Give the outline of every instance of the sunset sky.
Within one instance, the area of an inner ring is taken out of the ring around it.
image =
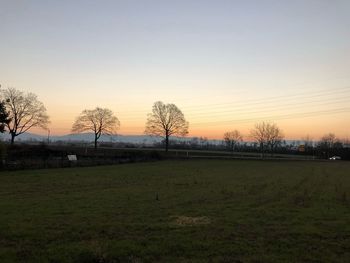
[[[50,130],[53,135],[69,134],[74,119],[84,109],[91,109],[97,106],[111,108],[121,122],[120,134],[142,134],[147,116],[154,102],[160,100],[166,103],[174,103],[182,110],[190,124],[190,136],[203,136],[220,139],[225,131],[236,129],[247,135],[255,123],[265,120],[274,121],[284,132],[286,138],[295,139],[308,135],[316,139],[328,132],[333,132],[340,138],[350,138],[350,1],[322,0],[281,1],[187,0],[142,0],[106,1],[0,0],[0,85],[35,93],[45,105],[51,118]],[[46,133],[40,130],[33,130],[38,133]]]

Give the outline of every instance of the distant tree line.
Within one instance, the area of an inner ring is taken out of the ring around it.
[[[350,144],[349,140],[342,140],[338,138],[332,133],[325,134],[320,140],[314,143],[312,139],[308,135],[301,141],[288,144],[284,139],[284,134],[276,124],[267,122],[262,122],[255,125],[255,126],[250,132],[248,139],[252,140],[253,143],[248,146],[243,141],[243,135],[237,130],[230,132],[226,132],[223,137],[227,149],[233,152],[236,150],[239,151],[248,151],[252,149],[260,151],[262,158],[268,153],[272,155],[276,152],[283,153],[294,153],[311,155],[326,159],[336,156],[343,157],[346,159],[350,159]]]
[[[192,138],[190,141],[182,142],[170,139],[171,136],[186,136],[189,131],[189,124],[181,110],[174,104],[166,104],[160,101],[154,103],[151,111],[148,115],[144,133],[148,135],[163,137],[163,141],[157,146],[163,146],[167,153],[171,142],[173,148],[180,148],[227,150],[234,152],[250,151],[260,152],[262,158],[268,154],[272,155],[275,153],[292,153],[312,155],[322,158],[329,158],[336,155],[347,156],[350,146],[348,141],[338,139],[333,133],[326,134],[316,144],[308,135],[295,145],[285,142],[283,131],[274,123],[265,121],[258,123],[250,130],[250,134],[245,137],[239,130],[232,130],[224,133],[222,143],[216,144],[209,143],[209,141],[206,137]],[[1,89],[0,85],[0,133],[8,132],[11,136],[11,144],[14,144],[15,138],[35,127],[47,129],[50,122],[45,106],[33,93],[20,91],[14,88]],[[96,107],[95,109],[87,109],[83,110],[73,123],[71,131],[74,133],[78,133],[90,131],[94,133],[94,147],[97,148],[99,138],[103,135],[115,135],[120,127],[120,121],[109,108]]]

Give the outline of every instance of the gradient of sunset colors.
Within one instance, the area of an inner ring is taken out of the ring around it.
[[[45,105],[51,118],[50,130],[52,135],[68,134],[75,118],[83,109],[91,109],[97,106],[111,108],[121,122],[120,134],[142,134],[147,116],[154,102],[160,100],[166,103],[174,103],[182,110],[190,124],[190,136],[203,136],[220,139],[225,131],[237,129],[247,136],[255,123],[265,120],[274,121],[284,132],[288,139],[299,139],[307,135],[317,139],[325,133],[333,132],[340,138],[350,138],[350,1],[307,0],[295,1],[166,0],[82,1],[0,0],[0,85],[35,93]],[[40,129],[32,131],[44,134]]]

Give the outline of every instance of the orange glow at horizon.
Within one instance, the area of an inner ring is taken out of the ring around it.
[[[220,140],[225,132],[237,129],[249,140],[249,134],[255,123],[269,121],[276,123],[284,133],[286,139],[300,139],[308,135],[316,140],[327,133],[332,132],[339,138],[350,138],[350,18],[349,13],[350,1],[281,1],[277,4],[273,1],[203,1],[198,12],[198,1],[106,1],[102,4],[91,3],[82,5],[80,1],[2,1],[1,8],[0,36],[6,36],[4,41],[0,41],[0,83],[3,88],[11,87],[36,94],[46,108],[51,121],[49,128],[52,136],[70,134],[73,121],[85,109],[93,109],[98,106],[112,110],[122,124],[118,132],[122,135],[143,135],[146,120],[154,102],[174,103],[184,114],[189,124],[189,136],[204,137]],[[46,135],[48,131],[35,128],[28,132]]]
[[[346,121],[350,119],[350,114],[348,113],[335,115],[322,116],[294,119],[271,121],[277,124],[281,128],[286,139],[291,139],[300,140],[307,135],[311,137],[312,139],[317,140],[327,133],[334,133],[339,138],[344,139],[350,137],[350,130],[348,125],[345,125]],[[220,124],[207,126],[203,125],[191,127],[191,119],[188,119],[190,125],[188,137],[205,137],[209,139],[222,139],[225,132],[237,129],[243,134],[245,142],[251,140],[250,135],[250,130],[260,121],[237,124]],[[49,127],[51,136],[59,136],[69,134],[71,133],[71,127],[75,118],[72,116],[57,116],[51,115],[51,123]],[[121,126],[117,133],[121,135],[144,135],[144,128],[146,120],[146,114],[143,114],[144,118],[140,117],[140,120],[132,120],[128,121],[126,118],[118,117],[121,122]],[[47,135],[47,131],[38,128],[34,128],[29,131],[30,132],[43,135]],[[207,119],[208,123],[214,119]]]

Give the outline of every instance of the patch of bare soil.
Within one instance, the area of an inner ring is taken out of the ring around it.
[[[202,225],[206,225],[211,223],[211,222],[210,218],[204,216],[202,217],[198,217],[180,216],[175,216],[174,219],[175,217],[174,223],[179,226],[189,226]]]

